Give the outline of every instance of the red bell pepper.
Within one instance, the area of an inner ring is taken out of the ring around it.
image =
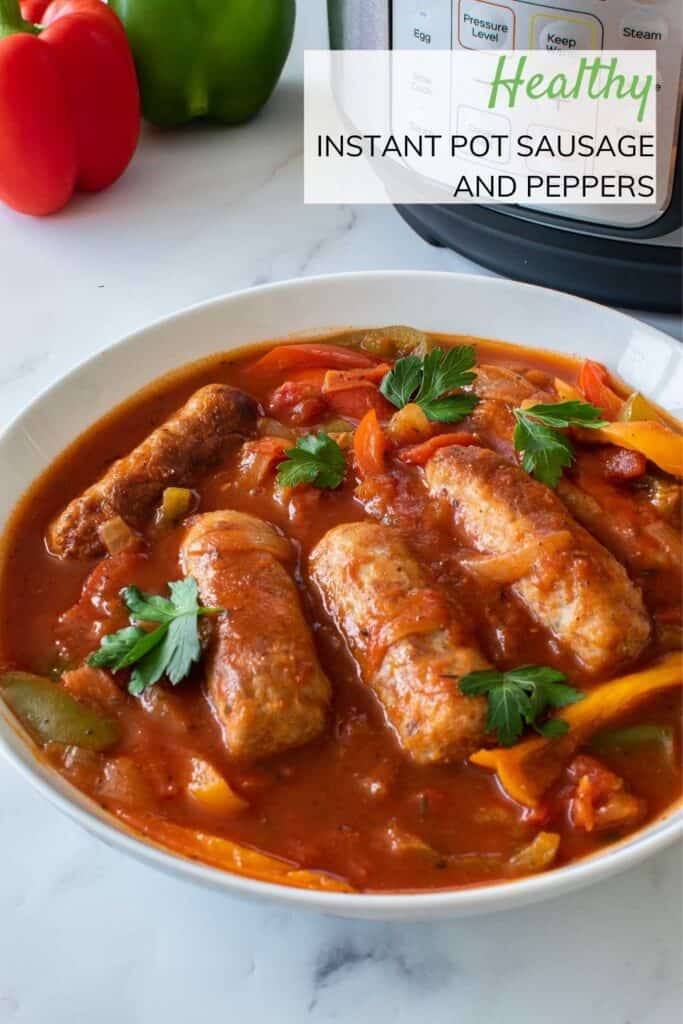
[[[585,359],[580,373],[578,385],[586,400],[596,406],[602,411],[604,418],[614,421],[618,416],[623,404],[623,399],[619,397],[611,387],[609,374],[605,366],[595,361]]]
[[[21,18],[18,0],[0,0],[0,199],[18,211],[40,216],[61,210],[75,190],[98,191],[111,185],[124,171],[135,152],[140,128],[139,93],[133,60],[124,29],[114,12],[99,0],[55,0],[44,10],[41,27]]]

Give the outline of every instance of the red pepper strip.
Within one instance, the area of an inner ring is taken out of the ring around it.
[[[0,199],[18,211],[39,216],[61,210],[75,190],[98,191],[112,184],[126,168],[135,150],[140,129],[139,94],[132,56],[123,27],[114,12],[99,0],[56,0],[45,10],[42,30],[21,18],[17,0],[0,0]]]
[[[376,365],[376,361],[361,353],[351,349],[322,343],[304,343],[298,344],[276,346],[250,367],[250,373],[264,376],[288,371],[293,368],[317,367],[346,369],[359,368],[369,368]]]
[[[360,475],[364,478],[369,476],[380,475],[385,472],[385,460],[386,438],[379,424],[376,411],[372,408],[364,416],[354,434],[354,452],[356,467]]]
[[[405,463],[413,465],[424,465],[438,449],[451,446],[469,446],[477,443],[477,439],[473,434],[464,433],[447,433],[437,435],[417,445],[406,448],[398,454],[398,459]]]
[[[607,369],[600,363],[590,360],[585,360],[579,376],[578,385],[586,400],[599,408],[606,419],[615,420],[618,416],[624,400],[618,396],[610,386],[610,379]]]
[[[394,407],[384,398],[376,388],[368,387],[360,387],[353,390],[345,390],[329,393],[323,396],[329,409],[344,418],[361,421],[369,410],[373,410],[381,421],[387,421],[395,411]]]

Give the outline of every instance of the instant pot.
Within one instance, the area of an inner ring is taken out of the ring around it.
[[[397,206],[400,215],[428,242],[457,250],[473,260],[503,274],[617,305],[678,313],[682,304],[681,268],[683,251],[681,154],[678,146],[681,124],[681,74],[683,47],[683,2],[673,0],[494,0],[328,0],[330,43],[333,49],[509,50],[520,49],[654,49],[657,54],[658,147],[660,158],[657,206],[507,206],[418,204]]]

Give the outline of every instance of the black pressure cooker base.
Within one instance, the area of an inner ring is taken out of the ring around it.
[[[567,231],[500,213],[489,207],[474,206],[418,204],[397,206],[398,213],[427,242],[452,249],[483,266],[509,277],[572,293],[606,304],[660,312],[679,313],[683,305],[681,250],[676,247],[650,244]]]

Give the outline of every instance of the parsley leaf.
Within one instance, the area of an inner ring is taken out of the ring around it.
[[[568,729],[567,723],[560,719],[551,719],[544,723],[538,723],[537,719],[551,708],[561,708],[583,699],[583,694],[565,683],[565,674],[545,666],[524,665],[506,672],[490,669],[472,672],[462,678],[459,684],[460,691],[466,696],[486,696],[488,700],[487,729],[496,732],[500,746],[510,746],[517,742],[527,725],[548,738],[565,734]]]
[[[388,401],[399,409],[412,402],[419,405],[430,420],[445,422],[457,422],[472,412],[479,400],[475,395],[451,395],[453,391],[472,383],[476,376],[472,369],[476,360],[474,346],[458,346],[444,350],[436,348],[423,357],[412,355],[398,360],[380,383],[380,391]]]
[[[422,358],[412,355],[397,360],[392,369],[383,379],[380,385],[380,391],[389,402],[398,408],[402,408],[410,402],[412,397],[418,390],[422,377]]]
[[[554,404],[538,404],[525,409],[515,408],[514,413],[516,424],[514,435],[514,443],[517,450],[523,453],[523,467],[525,471],[547,486],[555,488],[564,470],[572,465],[575,457],[574,449],[568,438],[558,431],[574,425],[595,430],[606,425],[598,408],[590,403],[573,400]]]
[[[198,616],[217,614],[222,609],[201,607],[198,602],[198,587],[193,577],[189,576],[184,579],[169,583],[170,599],[146,593],[133,586],[124,588],[120,595],[130,614],[131,622],[147,621],[160,623],[155,629],[148,631],[137,625],[131,625],[102,638],[100,648],[87,658],[87,663],[94,667],[108,668],[115,672],[134,665],[128,688],[130,693],[138,695],[165,675],[174,686],[188,675],[193,664],[199,661],[201,654],[198,627]]]
[[[286,460],[278,465],[277,480],[280,485],[290,487],[305,483],[310,483],[317,487],[333,489],[340,485],[346,472],[346,462],[343,452],[337,443],[323,431],[316,435],[310,434],[298,439],[294,448],[285,450]]]

